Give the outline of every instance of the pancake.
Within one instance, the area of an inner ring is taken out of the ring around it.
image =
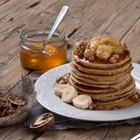
[[[95,79],[86,78],[81,76],[76,75],[75,73],[71,71],[71,73],[70,77],[71,77],[77,81],[82,82],[82,83],[88,85],[86,84],[91,85],[91,84],[94,85],[108,86],[116,84],[119,84],[125,80],[128,80],[126,79],[130,78],[130,74],[126,74],[126,75],[122,77],[117,80],[110,80],[109,82],[108,78],[105,82],[105,80],[103,81],[104,80],[98,81]]]
[[[123,78],[123,81],[115,83],[111,84],[113,83],[109,84],[105,83],[107,82],[102,83],[91,80],[92,81],[88,81],[88,79],[86,80],[82,78],[80,80],[78,76],[78,78],[73,75],[73,76],[70,75],[69,79],[70,77],[70,81],[73,81],[77,83],[78,84],[85,86],[98,87],[103,88],[107,89],[105,88],[110,88],[117,89],[123,87],[125,84],[126,86],[126,84],[128,81],[128,79],[129,81],[131,77],[130,76],[126,78]]]
[[[77,90],[79,94],[86,94],[90,96],[92,98],[93,102],[93,106],[99,106],[95,109],[99,110],[103,109],[104,110],[110,110],[118,108],[116,106],[123,108],[136,103],[132,101],[131,102],[131,97],[135,97],[136,94],[135,83],[134,79],[131,75],[131,70],[133,69],[132,64],[130,53],[126,45],[116,41],[110,38],[104,37],[106,38],[99,37],[97,38],[93,38],[89,40],[83,41],[76,43],[75,47],[72,53],[72,59],[69,80],[69,84],[71,84]],[[104,109],[103,108],[103,106],[107,106]],[[125,103],[125,105],[122,104]]]
[[[125,64],[120,67],[113,68],[109,68],[103,69],[105,68],[101,68],[97,67],[99,68],[94,68],[94,69],[91,67],[86,66],[81,64],[74,60],[73,59],[73,63],[71,63],[71,66],[76,68],[78,70],[84,72],[86,72],[90,74],[94,74],[98,75],[96,74],[101,75],[113,75],[121,73],[124,71],[128,70],[126,69],[131,69],[132,67],[132,66],[131,62],[123,63]]]
[[[114,110],[119,109],[126,108],[130,106],[135,105],[135,104],[140,102],[140,93],[138,92],[137,92],[131,96],[124,98],[118,99],[120,100],[115,100],[108,102],[102,102],[94,101],[93,106],[94,109],[97,110]]]
[[[114,81],[119,79],[123,76],[129,73],[129,75],[132,69],[132,67],[130,67],[130,68],[123,72],[115,75],[103,75],[95,74],[91,74],[87,72],[83,72],[76,69],[78,68],[75,68],[71,69],[71,73],[73,73],[78,76],[81,77],[87,78],[90,79],[97,81],[104,81],[105,82],[110,81]]]
[[[72,71],[71,70],[71,74],[70,77],[71,75],[74,79],[74,77],[78,80],[84,81],[86,85],[87,84],[91,84],[95,85],[93,84],[104,85],[111,85],[115,84],[120,83],[124,80],[129,78],[130,76],[130,74],[129,73],[123,76],[118,79],[112,80],[107,79],[105,80],[106,79],[99,81],[98,81],[94,78],[95,79],[87,78],[86,78],[82,76],[77,75]]]
[[[91,96],[93,100],[103,101],[107,101],[115,99],[119,99],[121,97],[128,95],[130,95],[130,92],[135,89],[135,84],[134,80],[131,79],[124,87],[118,89],[114,89],[110,87],[111,88],[102,89],[104,88],[90,87],[89,89],[89,86],[85,86],[77,84],[78,83],[72,83],[74,82],[70,80],[70,82],[72,85],[73,86],[77,89],[80,94],[87,94]]]

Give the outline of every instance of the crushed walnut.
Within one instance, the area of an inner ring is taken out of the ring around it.
[[[86,42],[81,42],[79,46],[78,45],[75,51],[74,50],[74,55],[76,55],[80,58],[83,58],[84,52],[86,48]]]
[[[138,90],[137,92],[134,96],[130,96],[129,99],[133,101],[135,103],[136,103],[140,102],[140,93],[138,93]]]
[[[118,59],[119,59],[119,55],[115,54],[117,55],[112,55],[110,59],[108,60],[112,63],[117,63]]]
[[[0,99],[0,117],[4,117],[15,114],[19,106],[24,106],[25,105],[25,101],[18,97],[11,97],[4,99]]]
[[[60,77],[56,79],[56,83],[61,84],[67,84],[69,79],[69,75],[68,73],[65,77],[65,75]]]

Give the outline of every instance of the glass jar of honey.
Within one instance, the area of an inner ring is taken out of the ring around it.
[[[66,63],[67,55],[67,51],[66,42],[64,34],[62,30],[56,30],[50,40],[46,40],[47,35],[48,36],[50,29],[50,27],[34,27],[32,28],[23,30],[20,37],[20,61],[23,67],[27,69],[34,70],[42,73],[50,69],[62,64]],[[46,45],[43,45],[44,44]]]

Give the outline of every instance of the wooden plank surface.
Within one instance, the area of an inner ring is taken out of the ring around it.
[[[16,0],[0,0],[0,66],[0,86],[11,84],[15,82],[19,79],[21,75],[34,75],[34,73],[24,69],[20,65],[18,48],[19,44],[20,34],[22,30],[28,27],[41,25],[42,26],[46,26],[53,23],[58,13],[63,5],[69,5],[69,11],[60,26],[64,31],[66,35],[69,39],[70,46],[68,52],[68,57],[70,61],[71,55],[71,50],[74,43],[80,39],[84,38],[88,38],[92,36],[110,36],[114,38],[123,42],[126,42],[131,52],[133,62],[140,63],[140,54],[139,56],[140,48],[139,46],[140,42],[140,0],[122,0],[118,2],[118,0],[76,0],[26,0],[22,1]],[[140,125],[139,124],[135,125],[129,125],[111,126],[99,127],[94,129],[88,130],[74,130],[52,131],[47,131],[43,133],[39,134],[31,132],[28,128],[26,128],[22,125],[10,127],[2,128],[0,130],[0,140],[47,140],[65,140],[63,139],[70,140],[70,139],[79,140],[128,140],[140,132]]]

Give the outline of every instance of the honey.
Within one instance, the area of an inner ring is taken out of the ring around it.
[[[29,31],[23,34],[22,39],[20,46],[20,59],[21,63],[24,68],[37,71],[42,73],[50,69],[60,65],[66,63],[67,56],[67,52],[66,45],[62,38],[62,35],[60,38],[60,34],[54,34],[54,35],[51,40],[46,41],[45,43],[45,47],[43,47],[44,39],[46,35],[47,37],[47,32],[40,32],[37,30],[36,32],[31,30],[29,30]],[[32,36],[31,34],[32,32]],[[25,35],[26,33],[26,37]],[[59,35],[59,39],[58,37]],[[23,38],[24,36],[24,40]]]

